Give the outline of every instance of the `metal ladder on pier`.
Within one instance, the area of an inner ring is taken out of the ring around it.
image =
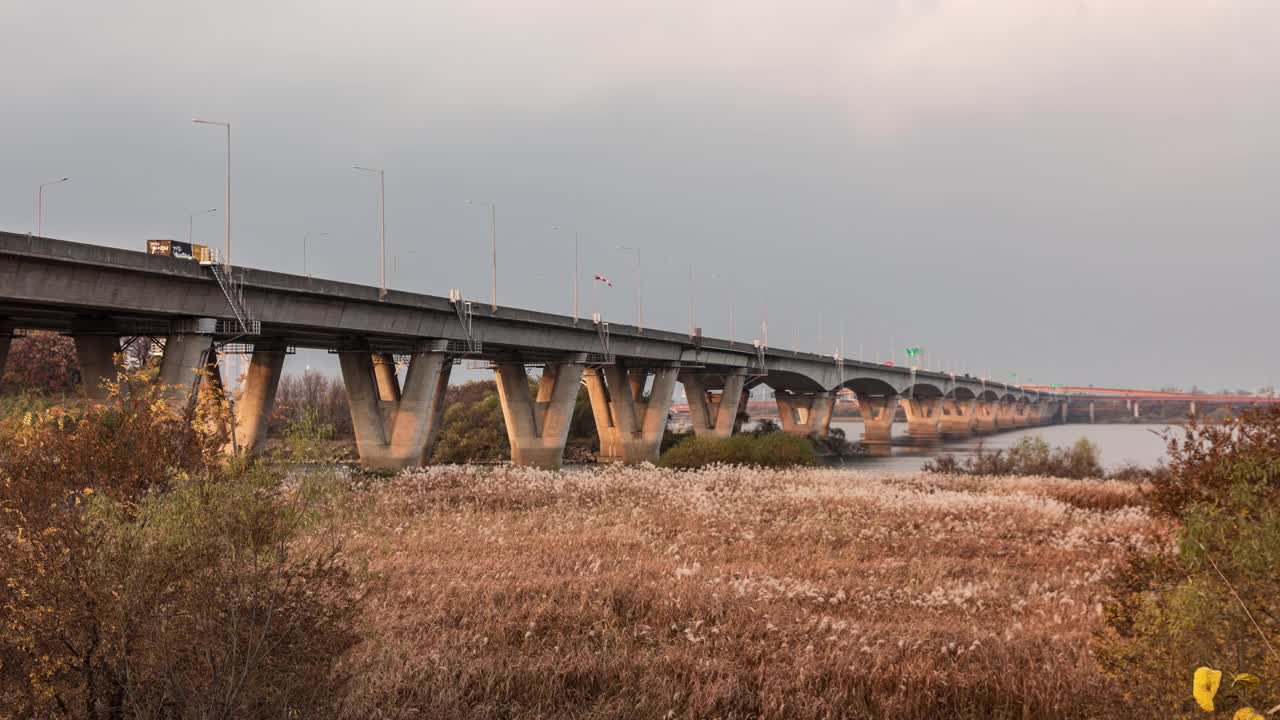
[[[244,301],[244,281],[242,276],[238,279],[228,274],[227,269],[218,263],[216,253],[212,253],[201,259],[201,264],[210,269],[225,297],[234,316],[237,327],[231,331],[249,335],[256,335],[261,333],[261,321],[254,319]]]

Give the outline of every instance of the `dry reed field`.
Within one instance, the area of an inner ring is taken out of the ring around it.
[[[819,469],[769,471],[724,467],[688,472],[613,467],[557,474],[518,469],[444,466],[363,484],[343,529],[351,552],[367,560],[376,587],[363,620],[369,640],[345,663],[356,679],[349,718],[1085,718],[1111,714],[1108,688],[1088,657],[1088,639],[1101,620],[1101,582],[1127,550],[1164,542],[1166,530],[1146,514],[1138,486],[1115,482],[926,475],[874,476]]]

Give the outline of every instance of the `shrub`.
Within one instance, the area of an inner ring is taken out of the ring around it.
[[[330,445],[336,434],[333,424],[321,422],[318,411],[314,408],[309,408],[304,411],[299,419],[288,423],[284,430],[287,452],[291,459],[297,462],[325,462],[334,460]]]
[[[1264,709],[1280,701],[1280,508],[1280,409],[1249,412],[1223,426],[1188,425],[1180,438],[1169,439],[1169,465],[1154,476],[1153,507],[1159,513],[1179,521],[1173,547],[1134,557],[1112,583],[1113,598],[1106,606],[1107,631],[1099,634],[1097,655],[1104,670],[1118,682],[1131,706],[1165,714],[1198,712],[1190,692],[1192,673],[1199,665],[1225,669],[1217,703],[1233,708],[1265,700]]]
[[[950,454],[943,454],[925,463],[923,467],[925,471],[946,474],[1044,476],[1080,479],[1104,477],[1106,473],[1100,464],[1098,447],[1084,436],[1068,448],[1051,448],[1045,440],[1038,436],[1026,436],[1006,452],[1001,450],[987,451],[980,445],[974,454],[961,460]]]
[[[499,462],[510,458],[510,447],[502,411],[494,381],[477,381],[449,388],[446,394],[446,406],[441,431],[431,458],[434,463]]]
[[[740,435],[724,438],[688,438],[662,455],[659,466],[684,469],[696,468],[714,464],[731,464],[766,467],[806,466],[815,464],[815,452],[808,438],[778,433],[760,436]]]
[[[274,467],[223,463],[221,436],[210,428],[219,408],[177,412],[166,403],[160,385],[139,371],[110,384],[109,400],[72,410],[54,408],[0,424],[0,607],[5,608],[0,643],[0,717],[147,718],[326,716],[341,699],[344,682],[335,662],[355,641],[356,586],[335,543],[317,525],[316,504],[330,499],[310,483],[286,493]]]

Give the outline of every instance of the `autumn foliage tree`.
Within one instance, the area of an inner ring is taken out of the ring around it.
[[[122,374],[106,402],[25,414],[0,426],[0,718],[267,718],[327,716],[341,699],[345,680],[337,668],[338,657],[356,642],[357,586],[338,545],[315,524],[328,515],[316,509],[336,501],[331,492],[310,482],[286,491],[272,465],[228,462],[219,454],[218,407],[176,411],[149,372]]]
[[[53,332],[34,331],[16,338],[12,342],[0,385],[0,391],[7,393],[30,391],[51,394],[65,394],[75,389],[80,383],[79,368],[73,339]]]

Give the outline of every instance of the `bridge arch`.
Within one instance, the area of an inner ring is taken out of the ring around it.
[[[894,385],[881,379],[873,377],[855,377],[843,383],[833,390],[848,389],[859,394],[877,396],[897,395],[900,391]]]

